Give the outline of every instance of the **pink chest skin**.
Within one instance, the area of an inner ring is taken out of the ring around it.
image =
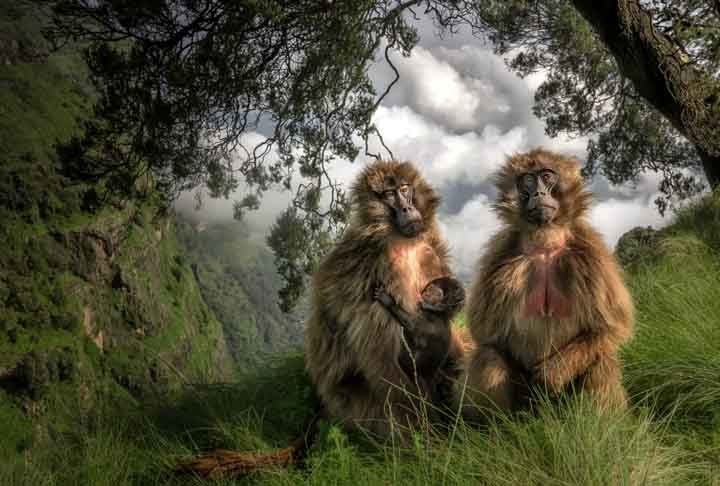
[[[526,318],[547,317],[558,319],[570,318],[572,314],[570,303],[568,299],[559,288],[557,274],[557,258],[562,251],[561,249],[533,249],[528,255],[532,260],[532,269],[525,301],[523,316]]]
[[[390,257],[391,263],[397,274],[402,277],[398,280],[404,283],[401,291],[409,301],[414,304],[420,299],[420,293],[427,283],[431,280],[440,276],[440,263],[439,259],[431,247],[425,243],[398,244],[391,249]]]

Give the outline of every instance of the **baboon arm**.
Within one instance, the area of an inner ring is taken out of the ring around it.
[[[496,344],[488,344],[486,343],[478,347],[483,350],[487,357],[489,361],[499,361],[506,362],[508,353],[502,348]]]
[[[409,313],[401,306],[395,302],[391,305],[385,305],[385,307],[395,319],[399,322],[401,326],[408,330],[408,331],[413,332],[416,330],[416,318]]]
[[[588,367],[596,361],[606,346],[608,339],[607,334],[585,333],[579,336],[535,365],[533,372],[534,381],[544,384],[551,390],[558,391],[569,382],[586,371]]]
[[[601,314],[598,322],[607,330],[608,338],[615,347],[630,339],[633,333],[634,314],[634,310],[631,297],[622,280],[620,271],[614,261],[612,261],[612,266],[609,266],[606,276],[607,297],[605,300],[608,304],[606,308],[604,306],[600,308]]]
[[[441,314],[449,314],[449,306],[445,304],[433,304],[422,301],[419,304],[419,308],[423,310]]]
[[[618,346],[629,339],[633,332],[634,310],[631,297],[623,281],[622,271],[619,267],[615,259],[605,248],[600,234],[580,224],[578,231],[583,234],[583,243],[579,245],[578,254],[584,255],[582,265],[586,269],[584,273],[592,305],[595,309],[594,314],[587,317],[587,325],[590,330],[606,333],[610,343]]]
[[[606,251],[599,233],[581,224],[576,229],[576,246],[573,250],[578,266],[585,270],[581,273],[587,291],[578,295],[578,299],[587,299],[585,308],[593,308],[592,312],[583,317],[583,331],[578,336],[534,366],[532,371],[535,380],[545,384],[552,389],[559,389],[568,382],[584,372],[600,357],[614,354],[621,343],[629,339],[632,334],[633,318],[633,305],[628,291],[623,282],[621,271],[612,255]]]
[[[533,371],[535,379],[553,389],[558,389],[587,370],[600,357],[614,354],[622,343],[628,340],[632,334],[633,308],[630,296],[622,281],[619,270],[613,260],[607,258],[604,266],[597,271],[595,285],[589,293],[595,300],[597,307],[586,323],[584,332],[536,365]]]
[[[362,373],[368,384],[381,394],[387,393],[390,383],[392,391],[396,387],[414,390],[412,379],[400,368],[399,357],[403,350],[403,344],[400,336],[403,329],[390,319],[386,310],[379,302],[372,305],[361,304],[357,306],[354,313],[357,317],[350,322],[343,334],[357,367]]]

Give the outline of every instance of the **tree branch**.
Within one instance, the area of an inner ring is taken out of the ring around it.
[[[720,152],[720,120],[712,105],[717,93],[717,84],[707,73],[701,72],[672,39],[658,30],[653,24],[651,16],[640,4],[639,0],[610,0],[603,2],[588,0],[573,0],[574,6],[592,26],[613,55],[620,69],[633,83],[638,93],[666,117],[678,131],[687,137],[695,146],[704,164],[705,173],[712,188],[720,184],[720,167],[718,159]]]

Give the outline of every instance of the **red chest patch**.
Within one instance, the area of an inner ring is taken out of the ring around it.
[[[553,317],[559,319],[571,317],[571,306],[569,300],[562,292],[558,283],[555,254],[547,253],[536,254],[533,260],[533,267],[529,282],[524,309],[524,317]]]

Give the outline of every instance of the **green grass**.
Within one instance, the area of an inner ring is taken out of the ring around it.
[[[443,436],[416,436],[411,445],[371,445],[356,438],[350,438],[333,426],[326,426],[310,456],[306,470],[291,469],[268,472],[234,481],[221,481],[214,484],[317,485],[397,484],[402,485],[444,484],[449,485],[479,484],[500,485],[674,485],[709,484],[713,477],[713,464],[695,456],[668,433],[666,422],[654,420],[646,414],[605,415],[597,413],[589,403],[581,398],[559,405],[546,405],[538,416],[504,417],[481,431],[459,422],[452,441]],[[296,386],[298,370],[290,368],[272,375],[272,380],[285,380],[286,389],[259,378],[231,387],[196,387],[172,401],[136,410],[131,416],[100,416],[90,432],[79,426],[56,439],[55,447],[41,449],[24,462],[17,460],[0,469],[0,484],[157,485],[211,484],[192,477],[175,475],[171,468],[180,459],[212,447],[263,451],[285,444],[299,429],[303,413],[311,405],[305,397],[306,383]],[[259,415],[257,409],[263,402],[266,413]]]
[[[241,449],[268,450],[283,444],[300,432],[306,411],[313,408],[309,385],[302,374],[302,356],[292,356],[269,363],[263,373],[231,385],[197,385],[175,390],[172,394],[153,397],[132,405],[127,400],[122,406],[107,400],[95,403],[92,409],[84,415],[78,411],[72,397],[60,395],[52,405],[56,412],[49,436],[26,439],[34,445],[22,454],[3,454],[0,458],[0,485],[100,485],[187,484],[188,477],[176,477],[169,469],[178,459],[205,449],[221,445]],[[264,404],[266,415],[259,414],[260,404]],[[0,417],[5,418],[4,409],[0,406]]]
[[[543,404],[536,415],[501,417],[485,428],[471,427],[459,419],[449,434],[416,434],[408,444],[372,444],[360,437],[349,437],[332,424],[325,423],[305,469],[276,470],[233,481],[222,480],[211,484],[311,485],[395,484],[406,485],[442,484],[533,485],[704,485],[720,483],[720,288],[720,260],[717,233],[701,224],[720,215],[720,207],[711,198],[678,216],[678,222],[662,232],[656,258],[645,261],[627,275],[637,310],[637,337],[623,351],[626,383],[634,404],[627,413],[599,413],[582,394],[559,404]],[[278,361],[232,385],[188,386],[170,396],[161,396],[118,414],[110,403],[101,405],[91,427],[63,425],[65,432],[44,443],[33,437],[35,445],[0,468],[0,484],[164,485],[209,484],[198,479],[173,474],[171,468],[179,459],[215,447],[262,451],[285,445],[298,434],[314,400],[303,372],[301,355]],[[0,408],[1,417],[9,416]]]
[[[273,258],[257,246],[248,245],[242,226],[211,227],[197,236],[187,224],[180,229],[180,243],[166,233],[158,243],[150,207],[104,208],[92,214],[80,210],[80,194],[57,175],[52,145],[76,133],[92,99],[79,55],[70,51],[52,55],[45,62],[0,65],[0,236],[5,237],[0,264],[0,371],[33,350],[52,368],[69,356],[77,366],[71,380],[49,382],[42,398],[0,390],[0,485],[117,486],[208,484],[193,478],[175,476],[170,469],[181,458],[216,447],[262,451],[282,446],[302,432],[302,425],[313,406],[312,390],[302,370],[302,355],[263,363],[263,367],[226,385],[202,384],[216,379],[220,369],[230,368],[229,358],[221,355],[222,328],[205,303],[210,304],[238,345],[234,363],[254,363],[259,344],[288,346],[299,338],[266,297],[275,293],[275,284],[267,275]],[[582,396],[560,404],[545,404],[537,416],[502,417],[486,428],[476,429],[459,420],[449,434],[415,435],[409,444],[374,444],[325,423],[305,469],[272,471],[236,481],[221,481],[212,484],[317,485],[397,484],[578,485],[653,485],[720,484],[720,217],[720,193],[680,213],[651,257],[634,266],[627,277],[637,308],[637,338],[623,350],[626,383],[634,404],[626,414],[598,414]],[[71,271],[68,250],[50,236],[93,229],[104,234],[119,226],[131,229],[115,262],[121,270],[126,290],[86,282]],[[39,23],[24,0],[0,5],[0,32],[27,45],[39,45]],[[85,337],[80,324],[67,329],[47,325],[70,314],[79,317],[84,305],[93,306],[95,331],[102,329],[115,341],[111,351],[101,351]],[[200,289],[197,284],[184,254],[199,264]],[[135,325],[147,327],[147,337],[141,340],[133,336]],[[157,383],[147,383],[150,369],[161,377]],[[4,335],[12,331],[18,335],[12,341]],[[273,330],[266,340],[260,330]],[[464,327],[463,315],[455,323]]]
[[[672,237],[664,242],[666,255],[656,264],[639,269],[631,280],[631,289],[637,305],[637,336],[625,352],[626,376],[629,390],[637,399],[648,399],[663,410],[712,422],[720,410],[720,309],[720,258],[700,240],[693,237]]]
[[[47,58],[46,62],[18,62],[0,67],[0,152],[4,158],[13,158],[28,152],[36,156],[48,156],[52,150],[51,145],[57,140],[64,140],[76,133],[81,119],[88,114],[92,90],[87,78],[87,70],[79,52],[71,49],[66,49]],[[14,39],[22,46],[39,53],[48,51],[48,45],[42,40],[41,31],[40,10],[27,0],[20,0],[16,2],[4,2],[0,8],[0,31],[5,39]]]

